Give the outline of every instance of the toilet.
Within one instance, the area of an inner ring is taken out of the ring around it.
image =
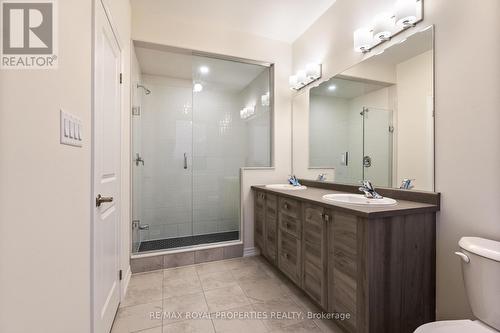
[[[455,252],[462,260],[462,269],[467,296],[473,313],[477,320],[464,320],[442,321],[434,322],[425,324],[416,329],[414,333],[496,333],[500,332],[500,242],[474,237],[464,237],[460,239],[459,244],[461,251]]]

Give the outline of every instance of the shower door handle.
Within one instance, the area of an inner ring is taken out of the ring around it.
[[[184,169],[187,169],[188,168],[187,163],[187,153],[184,153]]]

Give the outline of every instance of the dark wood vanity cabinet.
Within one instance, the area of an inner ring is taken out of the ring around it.
[[[435,320],[435,213],[439,208],[439,201],[435,204],[416,203],[400,200],[398,210],[377,211],[373,214],[341,208],[331,207],[323,202],[311,200],[311,194],[303,194],[305,198],[255,188],[255,243],[265,257],[274,264],[324,310],[330,313],[349,314],[349,319],[335,321],[345,332],[374,333],[411,333],[420,325]]]

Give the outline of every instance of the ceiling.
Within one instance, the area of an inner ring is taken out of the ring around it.
[[[240,31],[284,42],[291,43],[306,31],[336,0],[209,0],[131,0],[137,4],[144,6],[154,7],[156,12],[161,13],[163,19],[175,22],[204,26],[208,26]]]
[[[181,53],[169,51],[156,47],[150,48],[136,42],[135,49],[141,71],[141,73],[147,75],[155,75],[187,80],[201,83],[207,87],[211,86],[218,89],[237,91],[241,91],[261,73],[267,68],[263,66],[199,56],[194,55],[187,53]],[[203,66],[208,67],[210,72],[204,74],[200,73],[199,68]]]

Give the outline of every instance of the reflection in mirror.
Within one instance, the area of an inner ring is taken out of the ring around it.
[[[309,170],[329,170],[330,177],[328,181],[355,184],[364,179],[369,180],[377,186],[388,187],[400,187],[404,179],[412,179],[412,188],[422,190],[434,190],[434,140],[433,89],[433,32],[430,28],[410,36],[403,42],[386,49],[383,53],[371,57],[316,87],[310,90],[309,129]]]

